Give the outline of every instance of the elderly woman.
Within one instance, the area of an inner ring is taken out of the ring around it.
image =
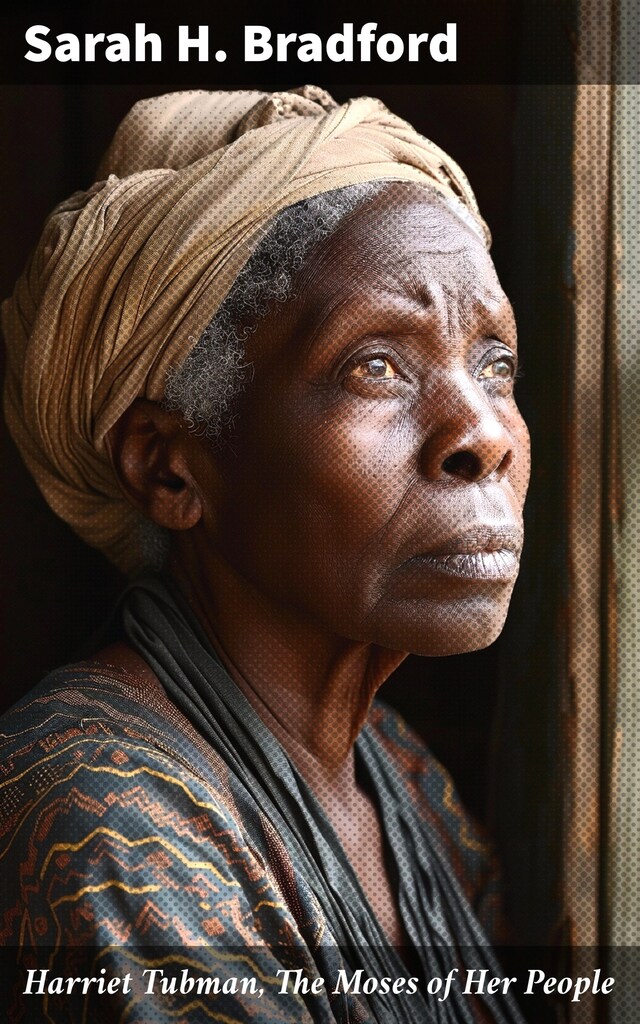
[[[5,888],[0,926],[4,943],[19,947],[23,965],[13,1007],[40,1005],[51,1020],[201,1021],[506,1022],[520,1019],[507,984],[483,995],[478,970],[500,975],[481,916],[490,922],[495,901],[486,849],[466,820],[444,772],[400,718],[372,698],[407,652],[442,656],[488,645],[502,628],[518,567],[528,466],[527,433],[513,398],[516,346],[513,316],[488,254],[488,233],[464,175],[444,153],[372,99],[337,105],[318,88],[286,93],[184,93],[138,103],[121,125],[103,163],[98,184],[57,207],[3,317],[8,354],[6,415],[15,440],[53,510],[133,577],[111,626],[110,642],[89,661],[56,671],[4,718],[0,858]]]

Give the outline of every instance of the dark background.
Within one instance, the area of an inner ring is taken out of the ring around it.
[[[460,30],[473,60],[456,69],[440,68],[445,81],[408,82],[388,84],[388,73],[375,80],[372,71],[343,85],[339,75],[311,65],[287,78],[241,79],[216,68],[216,81],[201,74],[199,88],[296,86],[306,79],[328,88],[339,102],[358,94],[373,94],[451,154],[467,173],[494,238],[493,255],[502,282],[513,301],[520,329],[524,374],[517,396],[533,435],[533,477],[527,509],[527,545],[507,627],[501,639],[485,652],[443,659],[408,659],[385,688],[384,697],[399,706],[452,772],[466,804],[490,826],[504,858],[511,915],[523,943],[555,942],[563,933],[561,900],[563,715],[562,690],[567,579],[566,554],[567,381],[572,339],[570,261],[572,86],[531,83],[531,67],[543,68],[551,45],[561,44],[564,82],[571,78],[571,5],[564,3],[518,5],[502,2],[461,4]],[[93,182],[95,168],[120,119],[137,99],[179,87],[178,73],[138,85],[143,69],[129,66],[130,82],[123,83],[107,69],[66,68],[63,75],[48,65],[35,65],[31,78],[21,70],[14,83],[0,87],[0,130],[5,152],[0,167],[0,298],[9,295],[46,216],[56,202]],[[9,706],[48,670],[82,655],[87,638],[99,627],[122,581],[101,555],[86,548],[46,507],[3,428],[0,437],[3,495],[0,511],[0,591],[2,687],[0,705]],[[57,14],[58,31],[125,30],[113,7],[108,21],[94,18],[95,4]],[[39,21],[54,26],[51,8],[39,15],[33,4],[24,15],[15,7],[7,21],[2,47],[23,28]],[[449,4],[427,12],[429,23],[452,18]],[[262,7],[261,14],[242,12],[246,20],[278,26]],[[391,16],[386,8],[385,30],[398,31],[407,18]],[[553,15],[542,31],[540,16],[543,6]],[[331,30],[354,15],[340,11]],[[196,13],[172,18],[198,24]],[[322,31],[322,25],[306,23],[304,29]],[[211,5],[202,21],[213,24]],[[375,11],[358,20],[376,20]],[[410,30],[422,30],[416,18]]]

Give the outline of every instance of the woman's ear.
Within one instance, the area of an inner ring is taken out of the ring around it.
[[[180,413],[167,411],[155,402],[140,397],[126,411],[108,432],[105,440],[113,468],[122,490],[131,503],[146,517],[160,526],[173,530],[186,530],[194,526],[202,517],[203,505],[200,490],[190,468],[196,454],[196,440],[188,431]]]

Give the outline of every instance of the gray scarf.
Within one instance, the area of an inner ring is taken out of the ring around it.
[[[351,971],[362,967],[366,976],[399,978],[412,974],[394,947],[390,946],[368,903],[356,875],[332,827],[314,795],[281,746],[219,662],[203,630],[177,588],[167,578],[149,577],[131,585],[122,597],[122,620],[127,640],[153,669],[169,697],[227,765],[232,793],[251,843],[270,859],[260,819],[265,815],[283,842],[299,876],[316,897],[332,935]],[[463,993],[465,969],[488,970],[490,977],[503,974],[447,859],[438,832],[418,815],[408,798],[396,768],[373,731],[365,725],[355,745],[358,768],[375,798],[389,849],[389,867],[397,888],[400,917],[418,958],[426,982],[435,977],[445,977],[452,968],[460,969],[445,1001],[428,994],[373,994],[365,997],[373,1020],[379,1024],[468,1024],[491,1020],[498,1024],[520,1024],[522,1019],[511,996],[472,997]],[[332,1010],[340,1022],[354,1019],[349,998],[332,1003]]]

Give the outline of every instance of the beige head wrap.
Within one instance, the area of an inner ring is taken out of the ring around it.
[[[11,299],[3,303],[2,320],[7,350],[5,410],[9,427],[27,465],[51,507],[85,539],[127,572],[140,567],[139,517],[119,490],[105,447],[105,434],[138,396],[161,400],[168,368],[182,363],[223,301],[265,224],[283,208],[316,194],[358,182],[384,179],[423,182],[462,202],[488,237],[466,178],[453,160],[374,99],[360,98],[339,106],[321,89],[309,87],[293,92],[189,92],[169,94],[137,103],[121,124],[99,170],[99,182],[59,205],[47,221],[41,239]]]

